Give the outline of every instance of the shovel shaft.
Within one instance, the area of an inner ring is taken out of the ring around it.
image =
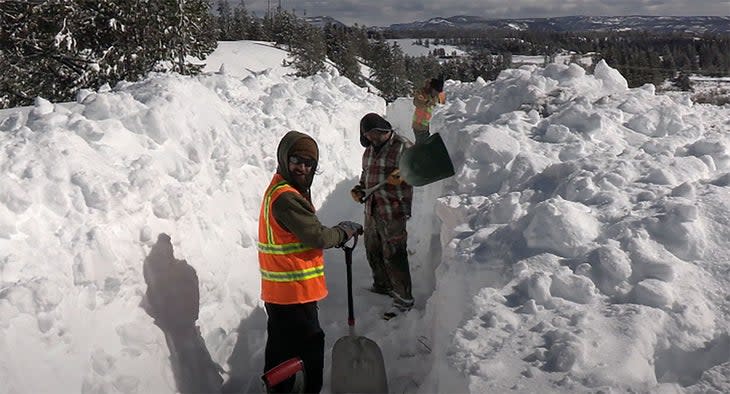
[[[374,186],[366,189],[363,189],[364,194],[360,201],[364,203],[368,198],[370,198],[375,191],[383,186],[387,183],[387,179],[382,181]]]
[[[355,323],[354,312],[353,298],[352,287],[352,249],[348,248],[345,248],[346,266],[347,287],[348,303],[348,325],[353,328]]]
[[[353,242],[351,247],[345,244],[341,245],[345,253],[346,270],[348,303],[348,323],[350,335],[354,337],[354,328],[355,322],[353,301],[352,282],[352,258],[353,250],[357,244],[359,232],[352,237]]]

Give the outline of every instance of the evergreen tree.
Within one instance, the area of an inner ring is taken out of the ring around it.
[[[162,21],[165,28],[160,32],[162,36],[167,38],[169,44],[160,46],[158,49],[163,58],[173,60],[172,71],[187,74],[199,72],[202,66],[189,63],[187,59],[189,56],[202,59],[214,50],[217,45],[213,29],[211,29],[212,21],[207,0],[158,0],[157,5],[165,16]]]
[[[412,82],[412,86],[418,87],[422,85],[425,80],[439,76],[443,74],[442,68],[438,61],[434,57],[428,56],[421,56],[417,57],[405,57],[406,74],[408,79]]]
[[[359,86],[364,86],[364,82],[360,70],[360,65],[357,59],[357,53],[355,47],[355,43],[348,28],[338,27],[328,23],[325,27],[323,31],[327,49],[327,56],[336,66],[341,75],[346,77]]]
[[[662,48],[661,67],[667,70],[674,71],[677,67],[672,52],[669,47],[666,45]]]
[[[244,8],[235,7],[232,11],[230,31],[230,35],[228,40],[243,40],[248,39],[249,21],[247,10]]]
[[[393,101],[400,96],[405,96],[409,94],[411,86],[406,76],[405,58],[397,44],[389,45],[384,39],[380,39],[372,44],[370,58],[371,76],[371,81],[381,92],[381,96],[389,102]]]
[[[312,76],[325,69],[324,62],[326,58],[326,47],[322,31],[313,27],[303,20],[299,20],[294,30],[296,32],[291,39],[290,48],[290,55],[295,59],[291,62],[297,71],[296,75],[302,77]]]
[[[252,15],[249,20],[249,26],[247,37],[247,39],[251,40],[264,41],[269,41],[270,39],[265,33],[261,19],[255,17],[255,15]]]
[[[218,40],[227,41],[236,39],[233,34],[234,26],[234,20],[230,5],[228,0],[218,0],[217,11],[218,11],[217,24],[219,33],[218,36]]]
[[[297,18],[292,14],[286,11],[278,9],[270,18],[270,26],[269,37],[279,46],[288,47],[297,34]]]
[[[368,37],[368,30],[364,27],[357,27],[357,25],[351,30],[350,37],[354,52],[359,55],[360,58],[365,59],[370,58],[370,41]]]
[[[513,60],[512,53],[508,52],[506,52],[501,55],[502,63],[502,69],[505,69],[512,68],[513,64]]]
[[[3,95],[3,106],[29,105],[35,96],[41,96],[54,101],[70,100],[79,88],[96,88],[106,83],[112,85],[121,80],[135,80],[156,69],[192,73],[199,71],[200,66],[188,64],[188,56],[202,59],[216,47],[215,31],[212,27],[207,1],[202,0],[50,0],[37,3],[14,1],[0,2],[0,66],[7,71],[0,76],[0,90]]]

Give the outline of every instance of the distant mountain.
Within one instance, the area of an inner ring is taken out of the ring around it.
[[[537,30],[561,32],[582,31],[612,31],[645,30],[663,32],[682,32],[701,33],[705,32],[722,33],[730,33],[730,16],[689,16],[685,17],[663,16],[617,16],[613,17],[593,16],[573,16],[549,18],[505,19],[491,19],[475,16],[454,16],[447,18],[436,17],[426,21],[391,25],[386,29],[394,31],[420,30],[485,29],[496,28],[522,30]]]
[[[346,25],[341,22],[331,17],[327,16],[316,16],[314,17],[304,17],[303,19],[312,25],[321,28],[325,26],[329,23],[337,27],[343,27]]]

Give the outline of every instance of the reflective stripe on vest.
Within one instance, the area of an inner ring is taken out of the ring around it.
[[[259,242],[257,243],[259,254],[260,271],[262,279],[262,299],[266,302],[281,304],[294,304],[320,300],[326,296],[327,290],[324,275],[324,261],[322,249],[311,248],[301,243],[294,234],[286,230],[277,223],[273,216],[272,207],[274,202],[282,193],[289,192],[300,193],[286,182],[280,175],[276,173],[263,199],[259,221]]]
[[[428,106],[430,107],[422,108],[416,107],[413,118],[413,123],[424,126],[428,126],[432,117],[433,106]]]
[[[294,253],[307,251],[312,249],[301,243],[278,244],[274,243],[274,239],[273,230],[271,224],[271,208],[272,198],[276,192],[285,189],[288,191],[297,191],[287,183],[287,182],[282,180],[267,191],[263,204],[266,233],[266,243],[258,242],[258,248],[260,252],[268,254],[275,254],[284,255]]]
[[[295,271],[280,272],[268,271],[261,268],[262,279],[269,280],[275,282],[288,282],[304,280],[315,278],[324,275],[324,266],[320,266],[307,269]]]

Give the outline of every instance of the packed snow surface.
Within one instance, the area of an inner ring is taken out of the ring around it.
[[[431,129],[444,137],[457,171],[455,177],[418,189],[408,233],[416,309],[386,322],[379,317],[389,306],[388,298],[366,292],[372,277],[361,245],[354,253],[356,332],[375,340],[383,350],[392,392],[422,393],[549,392],[730,392],[730,188],[730,108],[693,104],[686,95],[657,95],[652,84],[629,90],[623,76],[603,62],[590,76],[578,65],[527,66],[504,71],[495,82],[446,82],[447,103],[435,110]],[[170,234],[176,256],[194,266],[200,281],[201,309],[198,324],[214,361],[247,380],[244,392],[258,392],[265,339],[265,316],[259,296],[260,282],[255,246],[261,197],[276,167],[275,150],[280,138],[291,128],[314,136],[322,153],[312,192],[321,222],[331,226],[342,220],[362,220],[362,207],[348,196],[360,173],[359,119],[367,112],[385,113],[400,133],[410,138],[411,99],[401,98],[390,105],[332,71],[301,80],[280,67],[285,54],[255,42],[222,44],[207,65],[208,74],[192,77],[153,74],[141,81],[79,94],[74,103],[52,103],[38,97],[34,106],[0,111],[0,354],[0,393],[166,393],[175,391],[164,336],[140,306],[146,290],[141,265],[160,233]],[[320,305],[320,317],[326,336],[325,392],[329,392],[329,353],[336,339],[347,334],[344,253],[334,248],[326,252],[329,295]]]

